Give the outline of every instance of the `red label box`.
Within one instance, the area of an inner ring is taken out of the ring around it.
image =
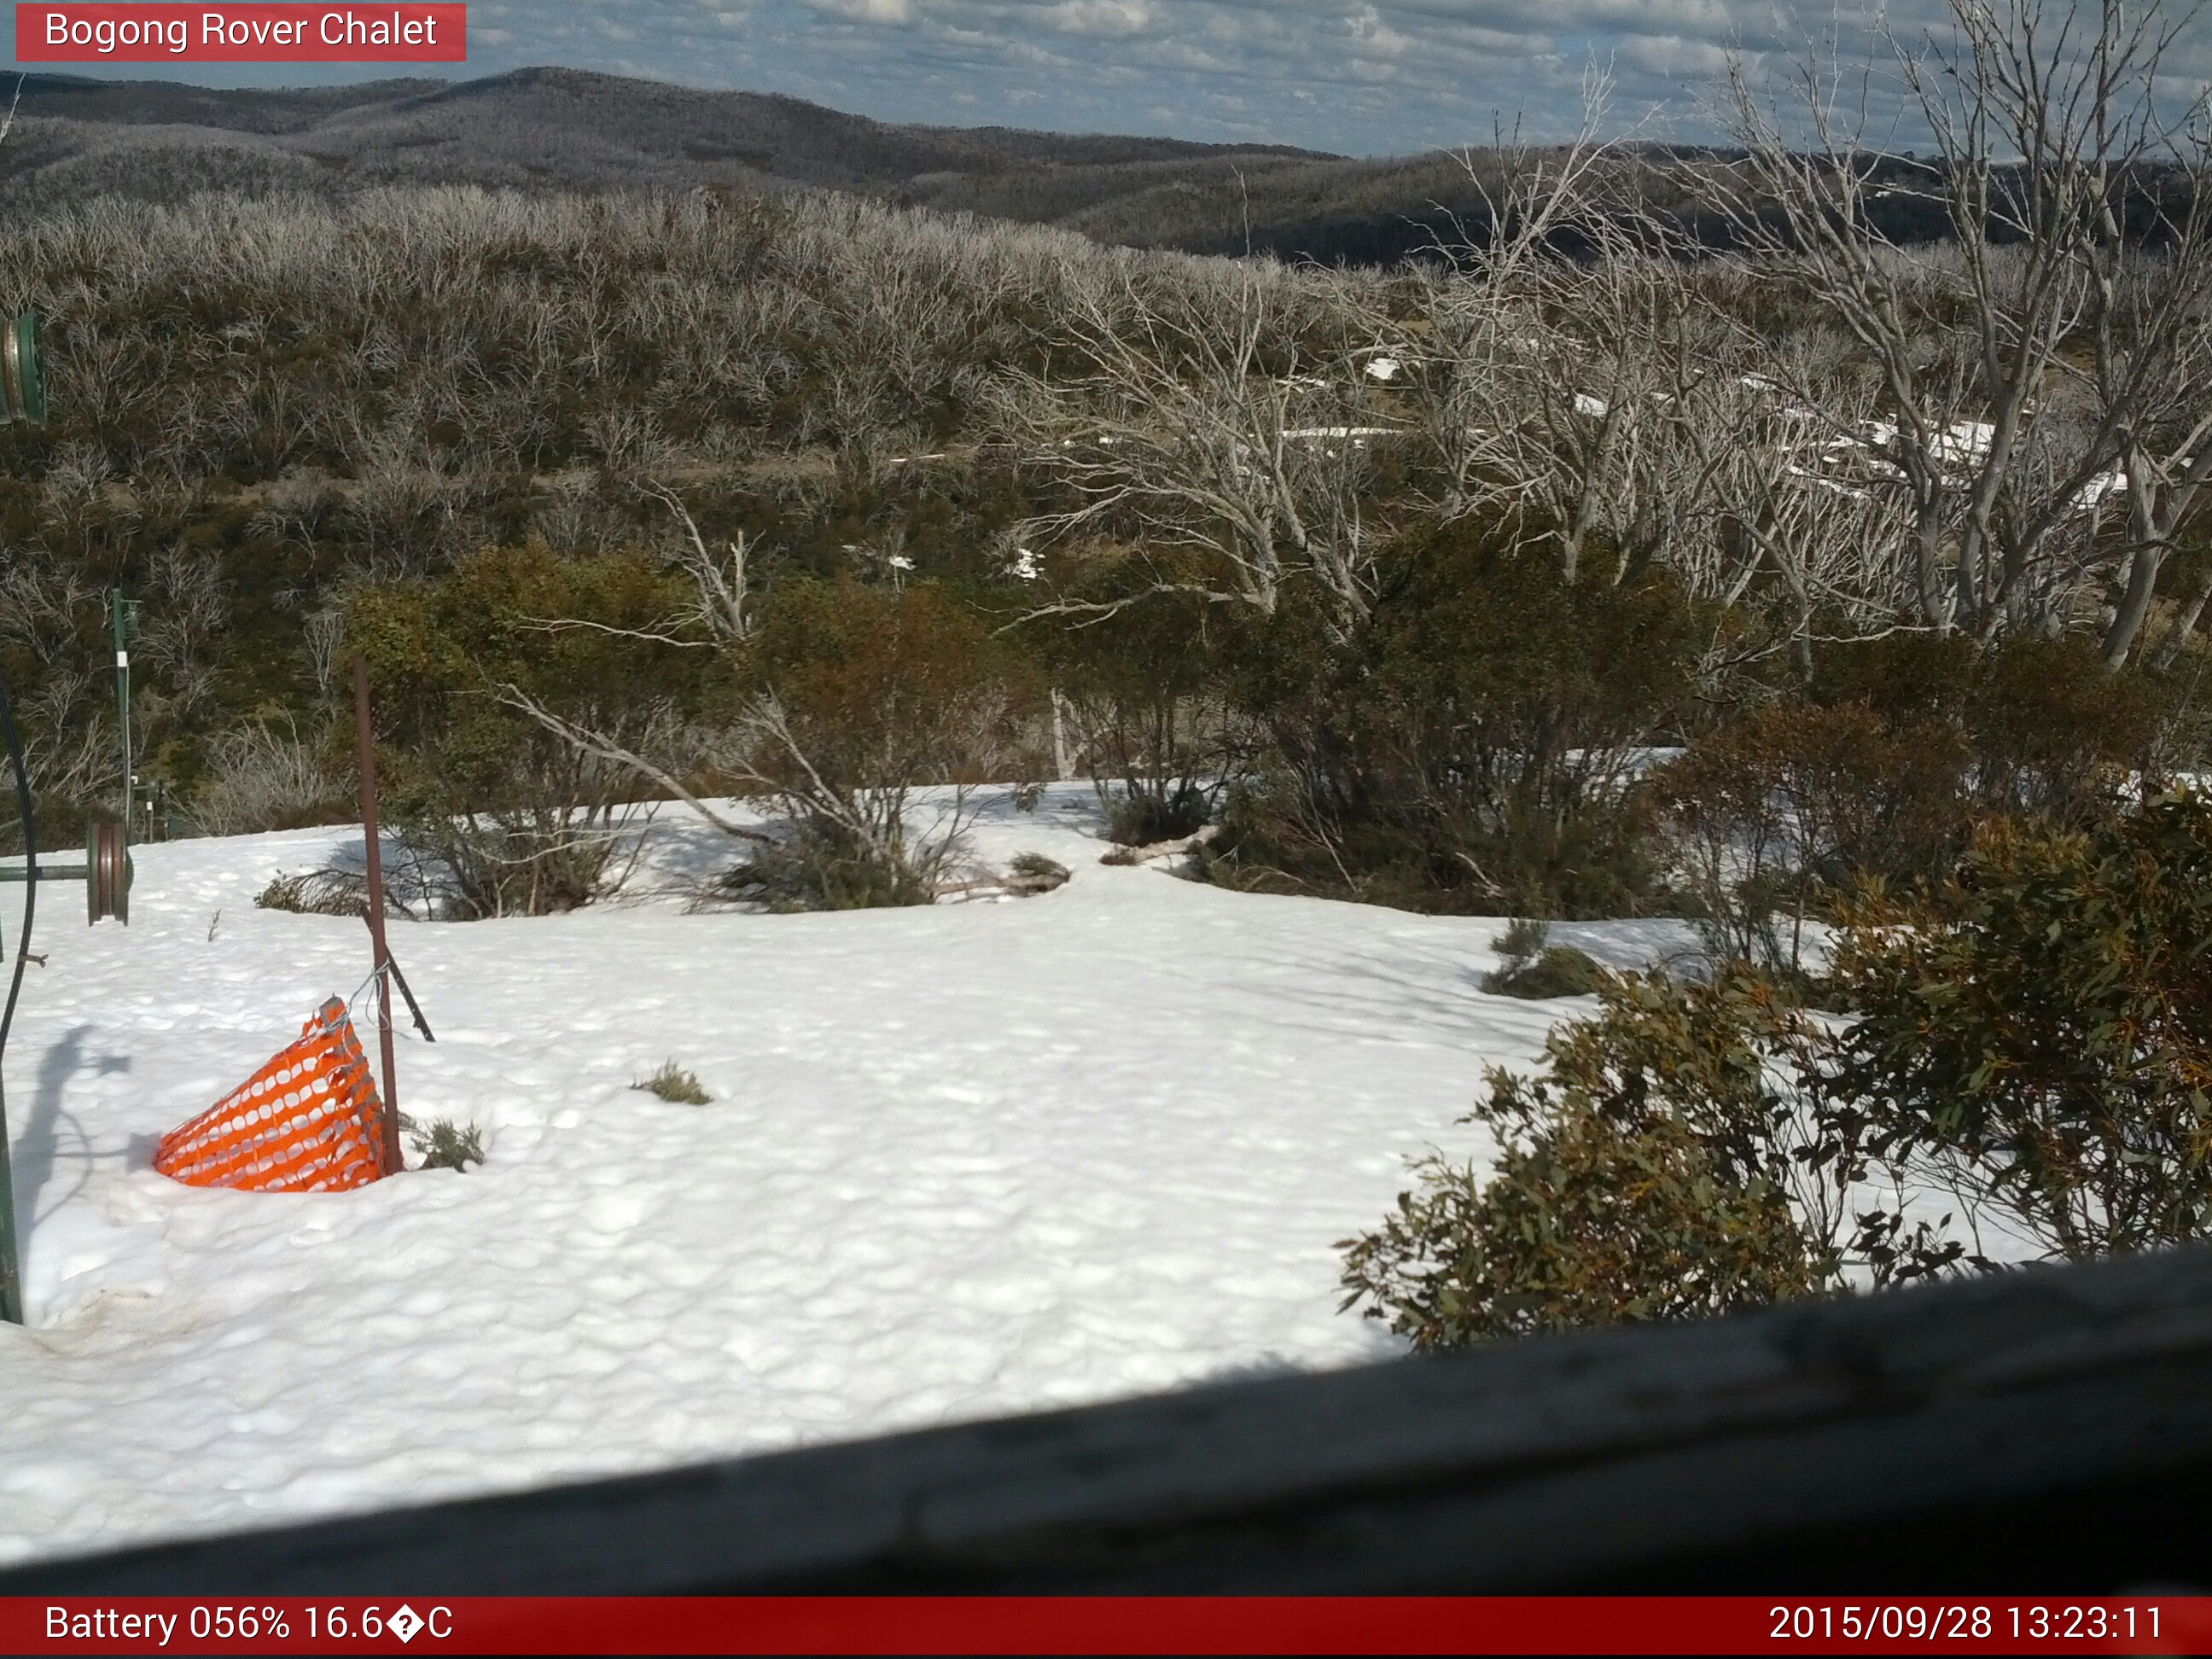
[[[20,0],[15,8],[15,56],[19,63],[463,62],[467,58],[467,7],[462,3],[70,3],[66,0]]]
[[[0,1651],[21,1655],[1412,1655],[1567,1654],[2203,1653],[2212,1650],[2212,1598],[2154,1595],[2123,1598],[1951,1597],[1161,1597],[912,1596],[675,1598],[475,1598],[387,1595],[354,1597],[180,1598],[0,1597]]]

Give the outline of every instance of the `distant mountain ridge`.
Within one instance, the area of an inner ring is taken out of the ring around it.
[[[110,191],[139,196],[167,192],[162,152],[186,149],[204,167],[212,155],[233,152],[254,189],[291,177],[300,187],[320,190],[403,182],[465,182],[508,187],[823,187],[887,192],[925,178],[994,177],[1011,172],[1325,160],[1320,153],[1279,146],[1223,146],[1162,138],[886,124],[777,94],[700,90],[570,69],[538,68],[458,83],[401,79],[338,88],[216,90],[165,82],[112,82],[43,74],[25,78],[17,131],[0,157],[0,193],[45,201]]]
[[[337,88],[212,89],[174,82],[26,76],[17,123],[0,155],[0,208],[17,215],[104,194],[165,202],[212,190],[335,196],[392,184],[464,184],[514,190],[726,189],[748,194],[823,188],[1079,231],[1103,241],[1212,253],[1262,252],[1328,262],[1389,263],[1486,221],[1486,204],[1460,159],[1446,154],[1362,160],[1279,145],[1224,145],[1158,137],[890,124],[775,94],[705,90],[567,68],[531,68],[467,82],[395,79]],[[1669,152],[1640,150],[1648,181],[1694,219]]]
[[[566,68],[534,68],[460,82],[406,78],[327,88],[213,89],[174,82],[27,76],[17,126],[0,155],[0,204],[17,213],[102,194],[166,201],[210,189],[334,194],[395,183],[465,183],[512,189],[727,188],[748,192],[824,187],[1080,230],[1105,240],[1224,252],[1254,247],[1318,257],[1393,258],[1432,234],[1437,204],[1466,189],[1465,175],[1444,156],[1365,161],[1283,145],[1224,145],[1149,137],[1061,134],[995,126],[964,129],[884,123],[778,94],[697,89]]]

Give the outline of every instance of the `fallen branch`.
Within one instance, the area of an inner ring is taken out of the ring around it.
[[[690,808],[722,835],[743,842],[768,847],[776,843],[774,836],[736,823],[713,809],[666,771],[607,738],[568,722],[544,708],[510,682],[497,688],[496,701],[524,714],[580,751],[624,766],[658,786]]]

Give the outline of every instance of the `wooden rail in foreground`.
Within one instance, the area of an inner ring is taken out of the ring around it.
[[[2212,1250],[2192,1250],[1674,1326],[1538,1340],[1457,1357],[1279,1377],[654,1474],[27,1565],[0,1575],[1,1594],[508,1594],[1014,1591],[1118,1592],[1966,1591],[2048,1594],[2212,1589]]]

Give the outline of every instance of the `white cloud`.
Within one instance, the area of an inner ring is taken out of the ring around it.
[[[914,22],[918,13],[915,0],[806,0],[815,10],[837,17],[869,23],[903,27]]]
[[[1063,0],[1047,9],[1045,15],[1054,27],[1066,33],[1110,38],[1125,38],[1146,33],[1162,21],[1161,9],[1147,0]]]
[[[1639,38],[1623,42],[1621,57],[1638,68],[1660,75],[1716,78],[1726,71],[1728,56],[1726,49],[1711,42],[1668,36]]]
[[[1396,58],[1417,47],[1415,40],[1387,24],[1376,6],[1370,3],[1346,19],[1346,23],[1362,53]]]

